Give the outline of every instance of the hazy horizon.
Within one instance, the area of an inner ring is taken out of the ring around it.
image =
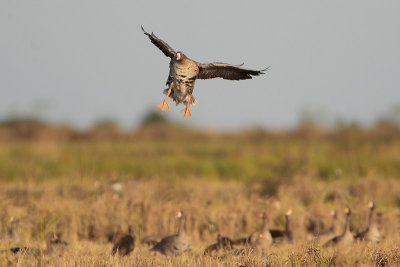
[[[183,106],[173,107],[163,113],[180,123],[211,127],[232,128],[255,125],[278,127],[293,127],[303,112],[310,112],[332,120],[340,119],[371,124],[400,102],[400,79],[398,63],[400,59],[400,18],[398,14],[400,3],[396,1],[360,1],[310,2],[306,4],[294,1],[241,2],[237,1],[223,2],[205,1],[193,3],[184,1],[171,1],[158,3],[125,1],[111,4],[107,1],[72,1],[64,2],[42,1],[5,1],[0,4],[0,33],[2,37],[0,44],[0,118],[16,114],[38,116],[52,122],[68,122],[81,127],[86,127],[101,119],[112,118],[127,128],[136,125],[145,114],[165,98],[162,93],[168,73],[169,59],[158,50],[141,31],[140,26],[169,43],[174,49],[183,51],[188,57],[201,62],[219,61],[234,64],[244,63],[246,68],[261,69],[271,66],[265,75],[249,80],[236,82],[219,79],[197,81],[194,93],[199,102],[192,110],[193,117],[184,119],[179,112]]]

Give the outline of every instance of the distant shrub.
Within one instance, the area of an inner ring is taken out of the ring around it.
[[[151,125],[160,124],[169,124],[169,120],[166,117],[166,116],[161,113],[162,112],[151,110],[153,111],[151,111],[144,115],[143,119],[141,121],[140,126],[143,127]]]

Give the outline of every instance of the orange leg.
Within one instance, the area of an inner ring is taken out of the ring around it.
[[[167,93],[167,95],[163,102],[162,102],[156,106],[159,108],[163,111],[164,111],[170,108],[170,106],[168,102],[168,98],[170,95],[172,91],[172,84],[171,84]]]
[[[184,117],[188,117],[188,116],[190,117],[192,115],[189,107],[190,107],[190,105],[191,95],[188,95],[187,100],[186,108],[181,111],[181,112]]]

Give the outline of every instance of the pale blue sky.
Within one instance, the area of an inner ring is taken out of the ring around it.
[[[126,126],[132,126],[150,109],[156,106],[163,98],[162,92],[168,73],[169,60],[141,33],[140,25],[169,43],[174,49],[183,51],[188,57],[201,62],[220,61],[235,64],[245,62],[245,67],[257,69],[272,66],[266,75],[251,80],[235,82],[218,79],[197,81],[194,93],[199,102],[192,110],[193,116],[187,120],[180,117],[181,106],[172,108],[165,113],[178,121],[207,126],[232,127],[255,125],[270,126],[294,126],[301,112],[308,109],[321,109],[332,116],[369,123],[400,101],[400,1],[320,1],[159,1],[43,1],[0,1],[0,118],[13,113],[36,114],[55,122],[69,121],[79,126],[86,126],[103,117],[113,117]]]

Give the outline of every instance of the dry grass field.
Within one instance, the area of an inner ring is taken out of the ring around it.
[[[310,129],[299,129],[295,131],[274,133],[261,130],[252,130],[235,133],[210,133],[165,125],[145,127],[133,132],[123,132],[112,127],[101,127],[85,132],[76,132],[69,129],[27,125],[5,125],[0,132],[0,250],[16,246],[30,246],[45,249],[44,235],[51,230],[58,233],[69,245],[56,244],[52,253],[37,256],[21,253],[15,256],[10,253],[0,253],[0,266],[400,266],[400,135],[398,129],[379,127],[367,130],[354,127],[348,127],[328,133]],[[215,243],[218,232],[233,239],[247,236],[261,227],[258,212],[267,212],[271,228],[284,229],[285,213],[289,206],[293,208],[292,221],[295,242],[272,245],[262,255],[247,253],[237,256],[228,251],[220,251],[210,256],[204,256],[203,251],[209,244]],[[368,213],[367,200],[374,200],[376,204],[376,219],[383,239],[380,243],[355,242],[352,246],[327,248],[321,246],[325,240],[316,241],[306,230],[311,217],[321,225],[328,226],[330,221],[330,209],[336,209],[339,215],[338,232],[342,231],[344,220],[343,208],[347,206],[352,208],[350,228],[354,234],[366,228]],[[187,214],[186,229],[191,239],[191,250],[181,255],[168,257],[149,251],[149,247],[139,242],[142,237],[149,234],[170,234],[176,232],[177,224],[174,214],[181,209]],[[111,256],[112,239],[126,233],[129,223],[133,226],[136,237],[136,249],[127,257]]]

